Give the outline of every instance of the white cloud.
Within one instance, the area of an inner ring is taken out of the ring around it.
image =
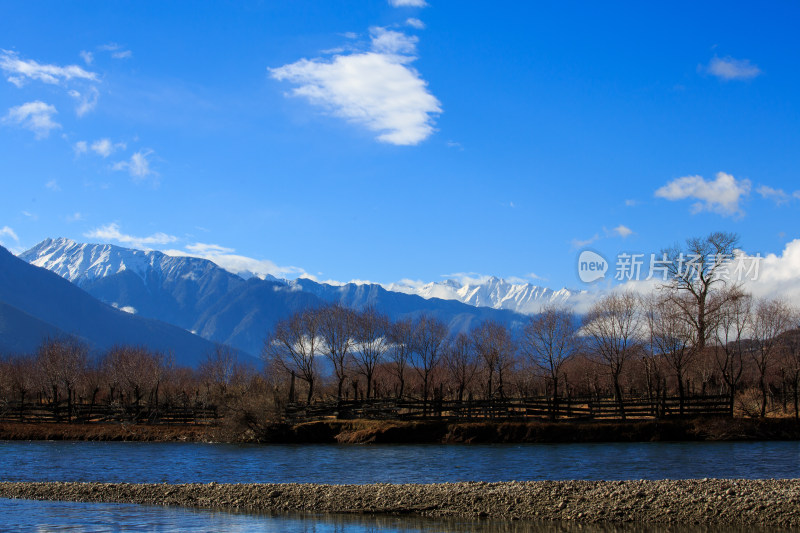
[[[84,216],[79,212],[75,212],[74,214],[66,216],[66,217],[67,222],[71,222],[70,223],[79,221],[84,220]]]
[[[416,29],[422,30],[426,27],[423,21],[417,18],[408,18],[406,21],[406,25],[407,25]]]
[[[72,90],[68,91],[68,94],[77,101],[76,112],[77,116],[81,117],[95,108],[97,104],[99,96],[99,92],[96,87],[91,86],[88,90],[83,93],[76,90]]]
[[[61,125],[53,120],[53,115],[57,114],[57,109],[53,106],[40,101],[34,101],[10,108],[7,114],[2,120],[6,123],[19,126],[34,132],[36,138],[40,139],[48,137],[51,130],[61,128]]]
[[[11,239],[16,243],[19,244],[19,239],[17,235],[11,227],[5,226],[0,227],[0,246],[6,247],[11,253],[15,255],[22,252],[9,243],[7,237]]]
[[[77,79],[92,81],[98,81],[97,75],[76,65],[59,66],[55,65],[41,64],[33,60],[21,60],[16,52],[5,50],[0,50],[0,67],[6,74],[8,81],[20,88],[28,80],[37,80],[45,83],[58,85],[66,81]]]
[[[114,151],[114,146],[110,140],[106,138],[95,141],[91,146],[92,150],[99,155],[103,157],[108,157]]]
[[[6,236],[12,238],[14,241],[19,242],[19,239],[17,235],[14,231],[13,229],[8,226],[3,226],[0,230],[0,237]]]
[[[748,179],[736,180],[732,175],[722,172],[718,172],[714,181],[707,181],[699,175],[677,178],[655,191],[655,196],[673,201],[688,199],[698,200],[692,207],[692,212],[710,211],[725,216],[744,215],[739,203],[750,194],[751,183]]]
[[[625,206],[628,207],[634,207],[640,204],[639,203],[637,200],[633,199],[626,199],[625,202]]]
[[[293,266],[280,266],[270,260],[261,260],[235,254],[233,249],[215,244],[195,243],[186,246],[184,250],[163,250],[163,253],[174,256],[184,256],[197,257],[210,260],[222,268],[230,272],[246,278],[255,276],[259,277],[272,276],[282,279],[290,279],[302,277],[316,279],[302,268]]]
[[[91,65],[92,64],[94,60],[94,56],[92,52],[86,51],[81,51],[80,54],[81,57],[87,65]]]
[[[132,52],[129,50],[124,50],[123,47],[116,43],[112,42],[98,47],[98,50],[102,51],[111,52],[112,58],[119,59],[126,59],[132,57]]]
[[[128,161],[120,161],[113,165],[112,169],[119,171],[127,171],[132,178],[137,182],[141,181],[150,176],[157,176],[156,172],[150,168],[150,164],[148,157],[154,152],[151,150],[142,150],[133,154]]]
[[[764,198],[774,201],[778,205],[786,203],[791,199],[791,196],[783,190],[770,187],[765,185],[761,185],[755,191]]]
[[[128,146],[123,142],[113,143],[109,138],[101,138],[91,143],[91,145],[86,141],[79,141],[74,144],[73,149],[76,155],[81,155],[88,152],[90,148],[95,153],[104,158],[108,157],[118,150],[124,150]],[[120,162],[115,164],[116,170],[128,170],[128,165],[130,161],[125,162]]]
[[[722,58],[714,57],[710,62],[707,68],[709,73],[723,80],[743,80],[755,78],[762,73],[758,66],[751,64],[748,59],[740,60],[729,57]]]
[[[424,0],[388,0],[390,5],[394,7],[425,7],[429,4]]]
[[[113,143],[110,139],[106,138],[102,138],[92,143],[91,148],[94,152],[101,156],[105,158],[108,157],[118,149],[126,149],[126,143]]]
[[[58,180],[52,179],[45,184],[45,187],[50,190],[56,192],[60,191],[61,189],[57,181]]]
[[[762,258],[758,264],[758,270],[756,280],[751,280],[752,276],[745,276],[745,288],[756,296],[765,297],[778,297],[787,299],[797,305],[800,300],[800,238],[787,243],[781,254],[768,254]],[[745,257],[745,261],[756,256],[751,254]],[[751,267],[753,263],[745,263],[745,268]]]
[[[631,229],[623,225],[620,225],[612,229],[612,232],[617,235],[623,238],[626,238],[634,233]]]
[[[221,246],[222,245],[201,243],[197,243],[187,245],[186,248],[189,252],[197,254],[201,256],[206,255],[214,255],[229,254],[235,251],[235,249]]]
[[[37,214],[22,210],[24,211],[20,212],[26,217],[30,219],[35,221],[38,220],[38,216]]]
[[[137,312],[136,308],[135,308],[131,306],[121,306],[116,302],[115,302],[111,305],[115,308],[121,311],[131,314],[136,314]]]
[[[333,114],[351,121],[379,133],[378,140],[397,145],[416,145],[434,133],[434,117],[442,112],[440,102],[427,90],[427,84],[409,64],[414,61],[417,38],[383,28],[371,28],[371,47],[369,51],[338,55],[330,59],[305,59],[269,70],[273,78],[299,85],[291,93],[329,110]]]
[[[600,239],[600,234],[596,234],[588,239],[582,240],[577,238],[572,240],[571,243],[574,248],[581,248],[589,245],[595,242]]]
[[[410,36],[400,32],[380,27],[374,27],[370,29],[372,46],[373,51],[383,54],[404,54],[411,55],[416,52],[416,46],[419,39],[415,36]]]
[[[85,238],[98,239],[102,241],[113,241],[125,244],[135,248],[146,248],[152,245],[165,245],[177,241],[177,237],[160,232],[144,237],[140,237],[124,234],[120,230],[120,226],[116,223],[111,223],[92,230],[84,234]]]

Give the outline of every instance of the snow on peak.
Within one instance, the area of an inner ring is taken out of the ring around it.
[[[427,299],[434,298],[453,300],[479,307],[490,307],[496,309],[504,309],[526,314],[536,313],[544,306],[550,304],[561,304],[569,306],[581,293],[564,288],[557,291],[522,281],[510,281],[492,276],[483,278],[475,278],[465,277],[460,280],[448,279],[437,282],[423,283],[406,280],[386,285],[387,290],[417,295]]]
[[[202,259],[172,257],[157,251],[146,251],[124,248],[109,244],[83,244],[64,238],[46,239],[29,250],[20,254],[20,258],[36,266],[45,268],[79,285],[97,279],[124,272],[130,272],[144,279],[149,275],[197,280],[210,269],[216,267],[210,262]]]

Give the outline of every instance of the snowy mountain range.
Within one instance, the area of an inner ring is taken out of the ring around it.
[[[199,280],[220,268],[208,260],[187,256],[172,256],[157,252],[123,248],[112,245],[84,244],[63,238],[45,240],[19,256],[34,265],[46,268],[72,282],[82,286],[112,275],[128,272],[145,279],[150,271],[158,271],[166,279],[178,277],[187,280]],[[402,282],[381,285],[385,290],[432,299],[454,300],[475,307],[486,307],[523,314],[535,314],[546,304],[571,305],[582,300],[586,292],[567,289],[554,290],[522,281],[512,282],[496,277],[479,279],[447,280],[426,283]],[[232,277],[245,281],[254,278],[286,286],[292,289],[318,293],[314,285],[326,285],[303,279],[288,280],[251,273],[228,273],[228,283]],[[352,283],[326,286],[333,287],[356,285],[373,286],[368,283]],[[125,310],[136,312],[135,308],[128,306]]]
[[[511,282],[495,277],[483,279],[460,281],[453,279],[423,284],[395,283],[385,286],[388,290],[421,296],[425,298],[438,298],[458,301],[473,306],[508,310],[524,314],[535,314],[545,305],[550,304],[570,306],[583,293],[566,289],[554,290],[524,282]]]
[[[45,240],[18,256],[32,265],[44,268],[68,280],[101,301],[125,312],[173,324],[211,341],[230,345],[246,353],[257,356],[261,350],[265,337],[278,321],[299,310],[333,301],[355,309],[373,306],[393,319],[413,317],[425,312],[443,320],[453,332],[468,330],[483,320],[493,320],[518,329],[527,318],[515,309],[538,310],[537,302],[568,301],[572,293],[508,283],[496,278],[481,286],[463,285],[451,281],[416,287],[398,285],[393,291],[377,284],[326,284],[303,278],[291,280],[233,274],[205,259],[182,256],[170,256],[160,252],[129,249],[107,244],[85,244],[61,238]]]

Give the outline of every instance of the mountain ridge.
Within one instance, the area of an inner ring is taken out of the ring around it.
[[[38,345],[43,336],[71,335],[87,342],[94,351],[102,351],[118,344],[144,345],[151,349],[174,355],[176,363],[188,366],[197,366],[202,358],[215,348],[214,344],[177,326],[150,318],[131,315],[98,300],[79,287],[49,270],[32,265],[0,246],[0,295],[2,322],[8,325],[3,332],[3,343],[9,351],[29,351],[32,345]]]
[[[513,328],[520,328],[526,317],[511,310],[472,306],[452,299],[431,298],[389,290],[377,284],[353,284],[331,285],[304,278],[293,280],[278,280],[253,276],[246,279],[230,272],[206,259],[168,255],[158,251],[135,250],[108,244],[87,244],[61,238],[45,240],[20,255],[21,259],[54,272],[71,281],[105,303],[132,312],[174,324],[214,342],[228,344],[251,354],[260,353],[265,338],[277,322],[302,309],[336,302],[358,310],[371,305],[394,319],[413,317],[426,313],[441,318],[454,332],[467,330],[484,320],[493,320]]]

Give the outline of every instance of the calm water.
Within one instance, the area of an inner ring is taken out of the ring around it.
[[[800,478],[800,442],[658,443],[615,443],[593,444],[445,446],[437,445],[392,445],[372,446],[302,445],[272,446],[182,443],[67,442],[48,441],[18,442],[0,441],[0,481],[93,481],[116,482],[228,482],[232,483],[269,482],[365,483],[380,482],[405,483],[563,479],[610,479],[727,478]]]
[[[716,477],[723,478],[800,478],[800,442],[712,443],[639,443],[454,446],[346,446],[324,445],[271,446],[181,443],[0,442],[0,481],[93,481],[116,482],[322,482],[331,483],[489,481],[560,479],[648,479]],[[77,531],[135,530],[140,531],[287,531],[291,532],[512,531],[642,531],[638,529],[577,528],[571,525],[432,521],[404,517],[260,516],[141,506],[0,500],[0,530]],[[718,531],[704,528],[673,529],[654,528],[647,531]]]

